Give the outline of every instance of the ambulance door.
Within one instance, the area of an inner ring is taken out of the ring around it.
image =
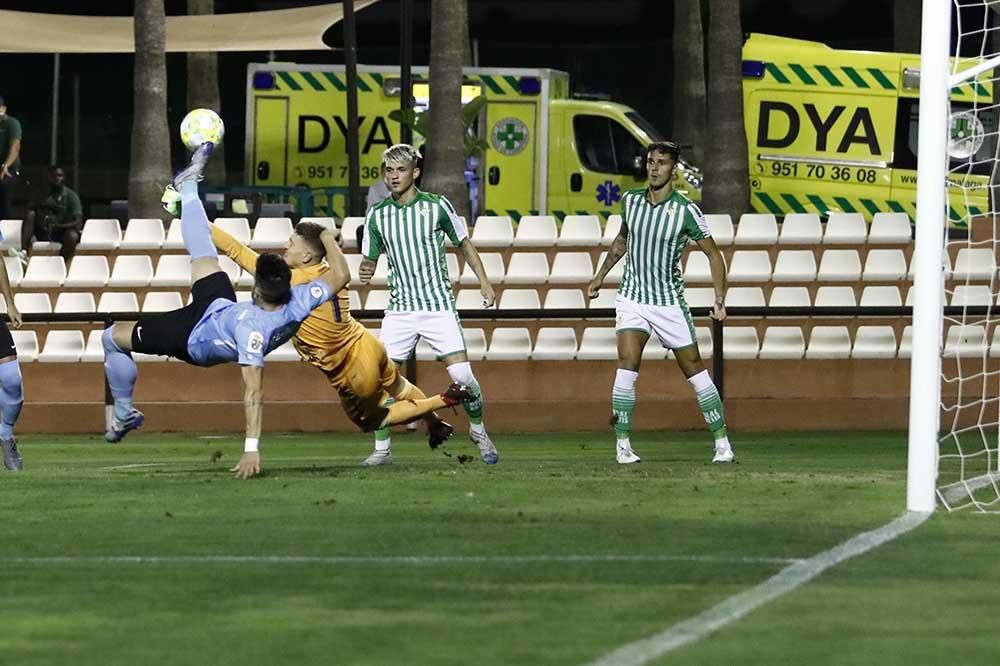
[[[285,186],[294,184],[288,182],[288,127],[289,99],[285,97],[257,96],[254,100],[254,116],[251,184],[263,186]]]
[[[636,157],[644,155],[644,146],[618,121],[608,116],[586,113],[568,113],[565,121],[567,136],[572,136],[575,153],[573,161],[569,162],[571,154],[567,154],[567,167],[564,176],[567,180],[566,214],[607,214],[617,212],[623,191],[639,186],[644,182],[636,167]]]
[[[537,114],[539,105],[535,102],[499,102],[491,100],[486,107],[486,128],[489,148],[485,153],[485,183],[482,209],[487,214],[527,214],[538,207],[536,203],[536,184],[537,152],[546,148],[538,145],[537,129],[539,125]]]

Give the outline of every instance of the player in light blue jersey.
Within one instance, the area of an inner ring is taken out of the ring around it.
[[[197,186],[213,146],[208,142],[194,152],[190,165],[174,177],[173,186],[179,191],[181,202],[181,228],[185,246],[191,256],[192,300],[187,306],[170,312],[143,315],[137,322],[116,323],[104,332],[105,368],[115,407],[114,419],[106,434],[107,441],[115,443],[143,424],[144,415],[132,405],[137,370],[131,351],[175,357],[193,365],[205,367],[235,361],[241,365],[246,409],[246,442],[244,455],[233,470],[239,478],[248,478],[260,472],[258,446],[261,430],[262,377],[264,356],[293,337],[301,322],[315,307],[328,300],[349,283],[349,270],[333,232],[326,231],[320,237],[330,269],[311,282],[290,287],[291,271],[285,260],[276,254],[261,254],[257,261],[252,302],[238,303],[228,275],[221,269]]]

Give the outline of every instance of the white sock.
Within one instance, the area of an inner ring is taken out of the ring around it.
[[[482,423],[470,423],[470,431],[478,435],[482,435],[486,433],[485,425]]]
[[[731,445],[728,439],[728,436],[722,438],[715,441],[715,448],[717,449],[726,450],[731,448]]]
[[[391,439],[382,440],[376,439],[375,442],[375,452],[389,452],[391,449]]]

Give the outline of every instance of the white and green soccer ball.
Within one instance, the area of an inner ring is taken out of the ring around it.
[[[225,131],[224,123],[217,113],[209,109],[199,108],[189,112],[182,121],[180,128],[180,133],[182,141],[189,150],[193,151],[206,142],[210,142],[217,145],[222,141]]]

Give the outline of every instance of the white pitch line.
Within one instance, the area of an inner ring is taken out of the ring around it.
[[[388,564],[407,565],[462,564],[509,564],[554,562],[559,563],[646,562],[691,562],[706,563],[784,565],[802,561],[795,558],[687,555],[631,555],[611,554],[599,555],[570,554],[566,555],[523,555],[501,556],[452,555],[372,556],[218,555],[187,555],[167,556],[145,555],[71,556],[0,557],[0,564],[55,565],[94,564],[365,564],[384,565]]]
[[[121,470],[136,469],[152,467],[157,467],[172,464],[167,462],[161,463],[156,462],[152,463],[141,463],[127,464],[104,467],[100,468],[103,471],[110,471]]]
[[[679,648],[699,640],[720,629],[742,618],[754,610],[803,585],[833,566],[878,547],[908,532],[923,523],[932,514],[910,512],[877,529],[859,534],[840,544],[811,558],[793,563],[759,585],[729,598],[698,615],[678,623],[655,635],[625,645],[592,662],[588,666],[638,666]]]
[[[954,509],[956,504],[961,500],[968,500],[971,504],[976,491],[991,485],[996,486],[1000,479],[1000,473],[992,472],[980,476],[946,485],[938,490],[939,496],[949,510]],[[993,501],[982,503],[989,504]]]

